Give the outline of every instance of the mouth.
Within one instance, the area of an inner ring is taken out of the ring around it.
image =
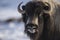
[[[28,32],[32,33],[36,33],[36,30],[28,30]]]

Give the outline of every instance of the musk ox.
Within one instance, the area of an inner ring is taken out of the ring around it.
[[[22,6],[22,10],[21,11],[20,7],[22,3],[22,1],[18,6],[18,12],[20,12],[22,14],[24,23],[25,23],[25,30],[24,30],[26,34],[30,37],[31,40],[60,40],[60,5],[52,0],[35,0],[37,1],[34,0],[32,1],[31,1]]]

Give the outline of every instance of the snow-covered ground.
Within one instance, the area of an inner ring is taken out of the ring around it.
[[[0,40],[29,40],[29,39],[25,33],[24,32],[24,23],[23,22],[17,23],[19,22],[11,22],[9,23],[0,23]]]
[[[4,23],[0,23],[0,40],[29,40],[29,39],[25,33],[24,32],[24,23],[23,22],[17,23],[19,22],[14,22],[6,23],[2,22]],[[0,0],[0,22],[2,19],[2,21],[6,20],[10,18],[21,18],[21,14],[18,13],[17,8],[18,4],[23,1],[24,3],[22,4],[24,4],[30,0]]]

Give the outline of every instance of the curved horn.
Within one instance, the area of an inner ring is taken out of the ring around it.
[[[20,13],[24,13],[24,11],[20,9],[20,7],[23,2],[21,2],[18,6],[18,12]]]

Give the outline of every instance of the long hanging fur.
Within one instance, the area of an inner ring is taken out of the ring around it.
[[[40,27],[38,28],[39,32],[34,36],[30,38],[33,38],[30,40],[60,40],[60,4],[55,2],[56,1],[50,0],[31,0],[35,2],[36,1],[48,2],[50,4],[51,8],[51,10],[47,13],[49,14],[45,14],[43,15],[44,21],[44,25],[41,24],[41,25],[40,24],[40,23],[39,21],[39,26],[40,26],[42,27]],[[27,34],[29,36],[33,36],[31,34]],[[26,15],[24,16],[24,20],[27,18],[25,17]],[[24,32],[28,33],[26,31]],[[26,6],[29,7],[31,6]],[[26,27],[24,28],[26,29]],[[32,12],[33,12],[33,11],[32,10]],[[47,16],[47,17],[46,18],[46,16]],[[25,21],[25,23],[26,23],[26,22]],[[33,35],[34,35],[34,34],[33,33]]]
[[[43,1],[43,2],[47,2],[50,3],[51,6],[51,11],[49,13],[50,14],[50,19],[48,19],[49,21],[46,22],[45,25],[48,29],[45,29],[45,28],[43,29],[44,31],[46,30],[50,32],[47,33],[48,34],[48,36],[47,35],[44,35],[46,32],[43,32],[43,34],[42,35],[45,36],[44,38],[46,39],[43,39],[43,40],[60,40],[60,4],[56,2],[55,2],[55,0],[33,0],[33,1]],[[38,40],[40,40],[40,38],[37,37],[38,38]],[[47,24],[48,24],[48,25]],[[43,37],[42,37],[43,38]],[[37,39],[36,40],[37,40]]]

